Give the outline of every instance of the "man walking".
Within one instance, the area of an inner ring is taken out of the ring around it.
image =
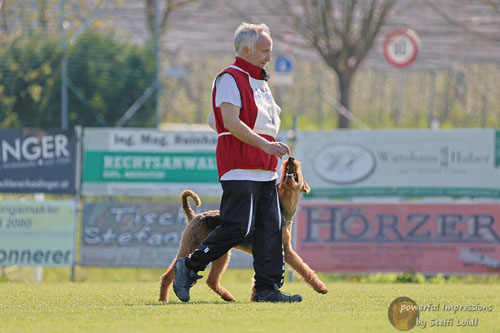
[[[175,265],[174,291],[180,300],[186,302],[190,299],[189,290],[201,276],[196,273],[204,270],[209,263],[219,258],[253,232],[253,251],[255,278],[255,301],[274,302],[301,302],[301,295],[284,295],[279,290],[284,280],[284,263],[279,199],[276,186],[278,157],[291,153],[289,147],[284,143],[274,141],[279,131],[281,110],[275,102],[267,83],[269,77],[264,68],[271,59],[272,41],[269,28],[264,24],[258,25],[243,23],[236,29],[234,38],[236,57],[235,63],[222,71],[215,79],[212,94],[212,104],[211,125],[219,134],[216,152],[218,173],[223,191],[220,207],[220,213],[223,223],[214,230],[190,256],[178,259]]]

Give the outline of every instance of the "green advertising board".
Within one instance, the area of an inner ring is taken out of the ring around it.
[[[84,146],[82,184],[82,191],[83,195],[111,196],[118,195],[141,196],[178,196],[184,190],[188,188],[203,196],[219,196],[221,192],[218,178],[215,152],[217,141],[217,134],[212,131],[162,131],[151,129],[116,129],[86,128],[84,132]]]
[[[86,165],[93,166],[84,173],[83,178],[84,182],[146,182],[160,183],[164,182],[181,183],[197,182],[204,183],[213,183],[217,178],[217,168],[216,164],[215,153],[207,152],[183,153],[161,153],[133,152],[129,153],[119,152],[93,151],[87,151],[85,154]]]

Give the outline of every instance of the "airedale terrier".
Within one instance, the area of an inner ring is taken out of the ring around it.
[[[302,192],[309,193],[311,188],[303,178],[299,162],[291,156],[283,165],[281,171],[281,180],[278,184],[278,192],[283,226],[282,230],[285,262],[309,284],[318,293],[326,294],[329,290],[326,286],[292,248],[291,237],[292,223]],[[179,250],[175,258],[161,278],[159,301],[168,302],[168,292],[175,278],[174,265],[176,260],[188,255],[198,248],[201,243],[216,226],[222,223],[218,209],[195,214],[188,201],[187,197],[192,197],[198,207],[202,203],[197,194],[190,190],[185,190],[182,194],[182,206],[187,218],[187,226],[181,237]],[[220,284],[220,279],[227,267],[230,257],[230,251],[212,263],[206,283],[212,289],[226,301],[236,301],[232,294]],[[252,242],[246,241],[234,247],[251,254],[252,250]],[[252,301],[256,291],[252,290]]]

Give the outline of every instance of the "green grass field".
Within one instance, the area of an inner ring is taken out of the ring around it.
[[[305,298],[301,304],[275,304],[253,303],[249,301],[252,272],[248,270],[229,270],[224,277],[223,283],[237,299],[238,303],[225,303],[206,286],[203,278],[192,289],[190,303],[183,304],[171,293],[171,303],[163,304],[156,302],[159,282],[150,278],[129,280],[125,282],[114,281],[108,282],[87,280],[83,282],[0,282],[0,332],[195,332],[398,332],[388,321],[388,307],[394,299],[403,296],[411,297],[418,305],[440,304],[440,311],[422,311],[419,318],[428,322],[425,331],[452,332],[460,327],[429,327],[431,319],[443,320],[449,318],[459,320],[478,318],[478,327],[461,327],[459,332],[500,332],[500,285],[496,283],[485,284],[457,283],[356,283],[345,281],[331,281],[326,283],[331,291],[325,295],[318,294],[298,279],[286,283],[282,290],[287,293],[300,293]],[[444,304],[453,306],[469,305],[491,306],[492,311],[456,312],[443,310]],[[421,327],[414,327],[411,331],[420,331]],[[324,274],[323,279],[329,281],[328,276]]]

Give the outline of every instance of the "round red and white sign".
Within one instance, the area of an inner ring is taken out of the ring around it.
[[[399,67],[404,67],[410,65],[415,59],[417,55],[418,49],[418,38],[415,32],[411,30],[395,30],[387,36],[384,42],[384,55],[388,62],[394,66]]]

